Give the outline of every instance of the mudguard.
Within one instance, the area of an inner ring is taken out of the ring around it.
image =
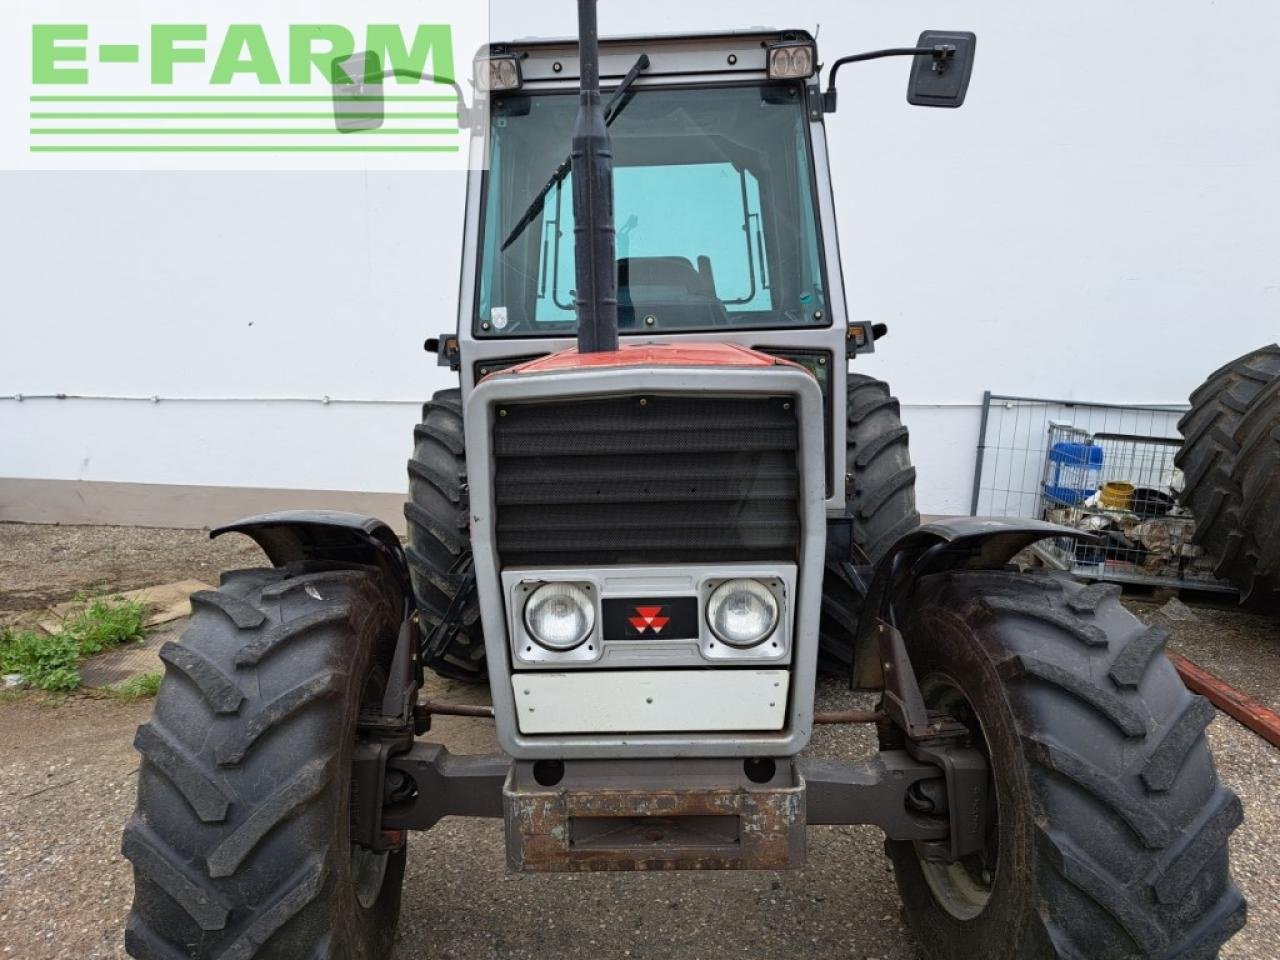
[[[380,572],[389,596],[396,597],[406,617],[413,612],[414,603],[407,562],[398,538],[388,525],[378,519],[342,512],[320,511],[288,511],[252,516],[212,530],[211,539],[227,533],[241,533],[253,539],[263,550],[272,564],[278,567],[301,562],[327,562],[339,565],[348,564],[374,567]]]
[[[1094,535],[1075,529],[1038,520],[1011,518],[962,517],[928,523],[902,536],[876,565],[861,613],[858,634],[859,642],[868,639],[880,621],[897,622],[893,607],[910,596],[915,583],[923,576],[956,569],[1001,569],[1022,550],[1040,540],[1056,537],[1087,541],[1097,540]]]
[[[928,713],[898,623],[906,621],[906,609],[917,581],[926,576],[951,570],[1000,570],[1024,548],[1049,536],[1094,541],[1093,534],[1037,520],[1001,518],[958,518],[926,524],[902,536],[877,564],[871,576],[857,631],[857,649],[878,652],[878,658],[863,657],[874,669],[853,680],[866,689],[882,689],[882,706],[889,719],[905,733],[911,748],[920,760],[933,749],[927,741],[944,734]],[[954,788],[952,761],[939,752],[940,764],[948,769],[948,786]],[[953,838],[965,835],[959,823],[953,824]],[[980,839],[970,835],[970,843]],[[958,846],[951,852],[959,856]]]

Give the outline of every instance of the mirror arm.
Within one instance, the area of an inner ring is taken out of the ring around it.
[[[382,79],[400,78],[431,82],[450,86],[456,93],[458,118],[460,128],[470,127],[470,108],[465,101],[463,91],[459,83],[451,78],[400,69],[390,69],[382,72]]]
[[[892,48],[845,56],[832,63],[828,76],[828,86],[822,97],[822,108],[824,113],[835,113],[837,106],[836,74],[842,65],[898,56],[913,56],[931,55],[934,60],[934,69],[939,73],[945,72],[951,59],[955,57],[957,51],[955,46],[950,44],[938,44],[930,47]]]

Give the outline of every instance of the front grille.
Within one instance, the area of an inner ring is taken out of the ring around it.
[[[497,551],[502,565],[537,565],[797,560],[799,537],[798,431],[793,402],[786,397],[627,396],[506,404],[495,418],[493,437]]]

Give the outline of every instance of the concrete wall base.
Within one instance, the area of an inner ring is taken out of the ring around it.
[[[397,533],[404,535],[403,496],[397,494],[326,490],[282,489],[98,482],[16,478],[0,478],[0,522],[135,526],[196,529],[211,528],[252,514],[289,509],[333,509],[375,516],[387,522]]]

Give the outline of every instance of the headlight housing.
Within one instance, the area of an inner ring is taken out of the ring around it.
[[[529,636],[537,643],[547,649],[559,652],[571,650],[583,643],[591,634],[595,626],[595,605],[582,587],[571,583],[546,583],[536,589],[527,599],[524,609],[524,623]]]
[[[709,627],[718,640],[730,646],[744,648],[755,646],[769,637],[776,629],[779,613],[779,604],[771,590],[758,580],[742,578],[730,580],[721,584],[712,592],[707,601],[706,618]]]
[[[767,75],[772,80],[789,79],[806,79],[814,73],[816,65],[816,47],[810,42],[784,42],[770,45],[767,52]]]
[[[523,81],[519,58],[514,56],[495,56],[497,57],[479,58],[475,61],[475,85],[480,92],[496,92],[517,90],[521,88]]]

